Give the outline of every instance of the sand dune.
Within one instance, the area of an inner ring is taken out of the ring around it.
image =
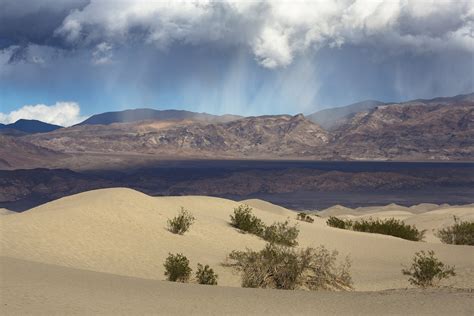
[[[133,278],[94,272],[0,257],[1,274],[0,285],[0,314],[5,315],[152,315],[160,314],[177,315],[351,315],[472,315],[474,311],[472,303],[472,291],[446,289],[425,291],[415,290],[407,290],[372,292],[315,292],[250,289],[204,286]]]
[[[454,216],[463,221],[474,221],[474,205],[471,204],[462,206],[451,206],[446,204],[442,205],[424,203],[408,208],[394,204],[380,207],[358,208],[354,210],[349,208],[332,208],[319,212],[320,215],[326,218],[330,216],[336,216],[343,219],[349,219],[353,220],[362,219],[375,218],[383,220],[393,218],[404,221],[407,224],[416,226],[419,230],[426,230],[424,241],[432,243],[442,243],[436,235],[438,230],[454,224]]]
[[[240,286],[240,278],[228,268],[220,265],[231,250],[247,248],[260,249],[266,242],[255,236],[241,233],[229,225],[229,216],[239,203],[224,199],[198,196],[178,197],[153,197],[128,189],[116,188],[91,191],[60,199],[22,213],[0,217],[1,236],[1,255],[9,257],[82,269],[148,279],[163,280],[163,263],[168,253],[182,252],[189,258],[193,267],[199,262],[211,265],[219,275],[219,285]],[[462,287],[474,287],[474,248],[467,246],[456,246],[408,241],[388,236],[347,231],[328,227],[324,219],[315,217],[315,223],[297,222],[300,229],[299,246],[318,246],[322,243],[331,249],[338,249],[343,256],[350,255],[353,262],[352,271],[356,290],[381,290],[408,286],[406,279],[401,273],[402,264],[408,264],[415,251],[433,249],[444,262],[455,265],[459,274],[447,283]],[[190,210],[196,218],[196,222],[184,236],[175,235],[166,230],[166,221],[175,215],[181,206]],[[293,223],[296,214],[270,207],[267,203],[257,202],[263,209],[255,208],[254,213],[268,224],[289,218]]]
[[[2,215],[6,215],[15,214],[16,212],[8,210],[9,209],[0,208],[0,216]]]

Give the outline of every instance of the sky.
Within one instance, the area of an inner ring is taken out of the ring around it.
[[[385,0],[255,1],[50,0],[0,0],[0,123],[10,123],[22,118],[35,119],[66,126],[74,124],[93,114],[132,108],[179,109],[216,114],[234,114],[247,115],[312,113],[323,108],[345,105],[368,99],[392,102],[474,92],[474,0]]]

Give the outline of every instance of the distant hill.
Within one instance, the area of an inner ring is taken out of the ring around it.
[[[148,120],[159,121],[189,120],[193,120],[211,122],[228,122],[240,118],[239,116],[229,115],[218,116],[205,113],[199,113],[182,110],[165,110],[143,109],[133,109],[121,111],[101,113],[101,114],[94,115],[77,125],[108,125],[114,123],[128,123]]]
[[[353,115],[359,112],[370,110],[376,107],[385,103],[380,101],[374,100],[367,100],[365,101],[359,102],[352,104],[346,106],[326,109],[321,110],[307,116],[308,119],[322,127],[327,130],[333,130],[347,122]]]
[[[20,136],[26,134],[45,133],[53,131],[62,128],[62,126],[46,123],[38,120],[34,120],[20,119],[14,123],[8,124],[0,124],[0,133],[5,135],[16,136]]]

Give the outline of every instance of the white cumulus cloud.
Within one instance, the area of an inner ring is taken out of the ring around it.
[[[80,115],[80,106],[75,102],[57,102],[53,105],[38,104],[36,105],[26,105],[17,110],[7,113],[0,113],[0,122],[6,124],[13,123],[20,119],[33,119],[42,121],[47,123],[65,126],[70,126],[82,121],[86,118]]]

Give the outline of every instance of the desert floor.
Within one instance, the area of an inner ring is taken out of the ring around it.
[[[393,205],[377,208],[364,208],[353,210],[337,206],[321,212],[313,224],[296,221],[294,212],[260,200],[243,201],[254,208],[254,214],[269,224],[287,219],[299,224],[300,234],[298,239],[300,247],[325,245],[328,249],[338,249],[341,259],[348,255],[351,259],[355,292],[338,293],[241,289],[239,275],[221,264],[232,250],[261,249],[266,243],[256,236],[241,233],[229,225],[229,216],[241,202],[201,196],[171,197],[153,197],[128,189],[116,188],[91,191],[63,198],[21,213],[0,215],[1,314],[169,314],[173,313],[220,314],[258,314],[269,313],[316,314],[474,314],[474,248],[470,246],[457,246],[441,244],[432,231],[453,222],[453,214],[463,219],[474,219],[474,206],[420,205],[409,209]],[[324,217],[331,215],[350,217],[368,216],[377,217],[396,217],[427,231],[426,242],[411,242],[394,237],[341,230],[326,226]],[[420,250],[433,250],[443,262],[456,266],[457,275],[441,285],[451,287],[426,291],[410,289],[406,277],[400,272],[404,265],[408,265],[414,253]],[[219,275],[219,287],[165,282],[163,263],[169,252],[181,252],[191,260],[191,267],[195,268],[197,263],[209,264]],[[190,210],[197,219],[189,232],[182,236],[170,233],[166,228],[167,220],[176,215],[181,206]]]

